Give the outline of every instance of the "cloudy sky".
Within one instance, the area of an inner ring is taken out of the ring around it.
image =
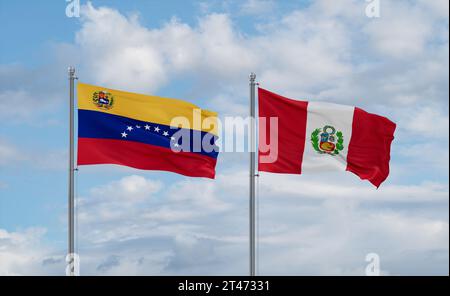
[[[0,216],[0,275],[64,275],[67,232],[68,65],[75,65],[80,81],[130,91],[184,99],[223,115],[246,116],[248,111],[248,74],[253,71],[262,87],[292,98],[333,102],[361,107],[370,112],[385,115],[398,124],[392,148],[391,175],[379,189],[349,173],[328,173],[299,176],[260,174],[258,194],[258,273],[264,275],[364,275],[367,253],[379,254],[382,275],[432,275],[449,273],[449,100],[449,2],[445,0],[380,0],[379,18],[367,18],[365,0],[313,1],[237,0],[215,1],[99,0],[83,1],[79,18],[66,17],[66,2],[62,0],[30,1],[0,0]],[[219,156],[216,180],[189,178],[170,173],[141,171],[115,166],[80,167],[76,177],[77,215],[76,247],[81,259],[81,275],[247,275],[248,268],[248,155],[244,153],[223,153]]]

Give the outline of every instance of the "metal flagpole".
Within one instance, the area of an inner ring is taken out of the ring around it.
[[[250,276],[256,276],[256,234],[255,219],[256,215],[255,188],[256,166],[255,161],[256,149],[255,140],[256,128],[255,126],[256,122],[255,115],[256,111],[255,96],[255,90],[256,82],[255,84],[256,74],[252,72],[249,77],[250,83],[250,147],[250,188],[249,211],[249,222],[250,230],[249,228],[250,240]]]
[[[76,260],[74,256],[75,251],[74,222],[74,82],[76,78],[75,75],[75,67],[69,67],[68,69],[70,88],[70,106],[69,125],[70,129],[69,136],[70,134],[69,147],[69,164],[68,207],[68,254],[70,259],[69,266],[69,275],[74,277],[75,273],[75,264],[74,260]]]

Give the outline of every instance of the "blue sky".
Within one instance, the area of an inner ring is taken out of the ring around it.
[[[131,91],[185,99],[225,115],[247,115],[248,72],[255,71],[263,87],[293,98],[327,101],[357,106],[390,117],[398,126],[392,150],[391,175],[378,191],[352,174],[334,174],[295,176],[262,175],[260,180],[259,213],[259,270],[260,274],[319,275],[364,274],[366,254],[374,252],[380,255],[382,273],[387,274],[448,274],[448,1],[381,1],[380,18],[369,18],[365,15],[366,1],[273,1],[269,0],[225,1],[82,1],[81,18],[67,18],[65,1],[0,1],[0,120],[0,274],[64,274],[64,254],[66,247],[67,153],[68,135],[67,66],[75,65],[80,81]],[[77,175],[78,222],[77,249],[80,254],[82,274],[220,274],[243,275],[247,274],[247,155],[243,153],[224,153],[219,157],[217,181],[190,179],[170,173],[148,172],[113,166],[82,167]]]

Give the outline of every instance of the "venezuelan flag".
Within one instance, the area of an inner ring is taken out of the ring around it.
[[[77,89],[78,99],[78,165],[111,164],[122,165],[145,170],[159,170],[173,172],[192,177],[214,178],[216,162],[218,154],[215,144],[217,138],[217,113],[203,110],[192,104],[181,100],[125,92],[87,84],[78,83]],[[173,124],[173,118],[184,118],[184,124]]]

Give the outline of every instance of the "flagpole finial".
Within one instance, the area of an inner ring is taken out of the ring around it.
[[[68,69],[69,77],[74,77],[75,73],[75,68],[73,66],[69,66]]]
[[[256,78],[256,74],[252,72],[249,76],[249,79],[253,82],[254,82]]]

